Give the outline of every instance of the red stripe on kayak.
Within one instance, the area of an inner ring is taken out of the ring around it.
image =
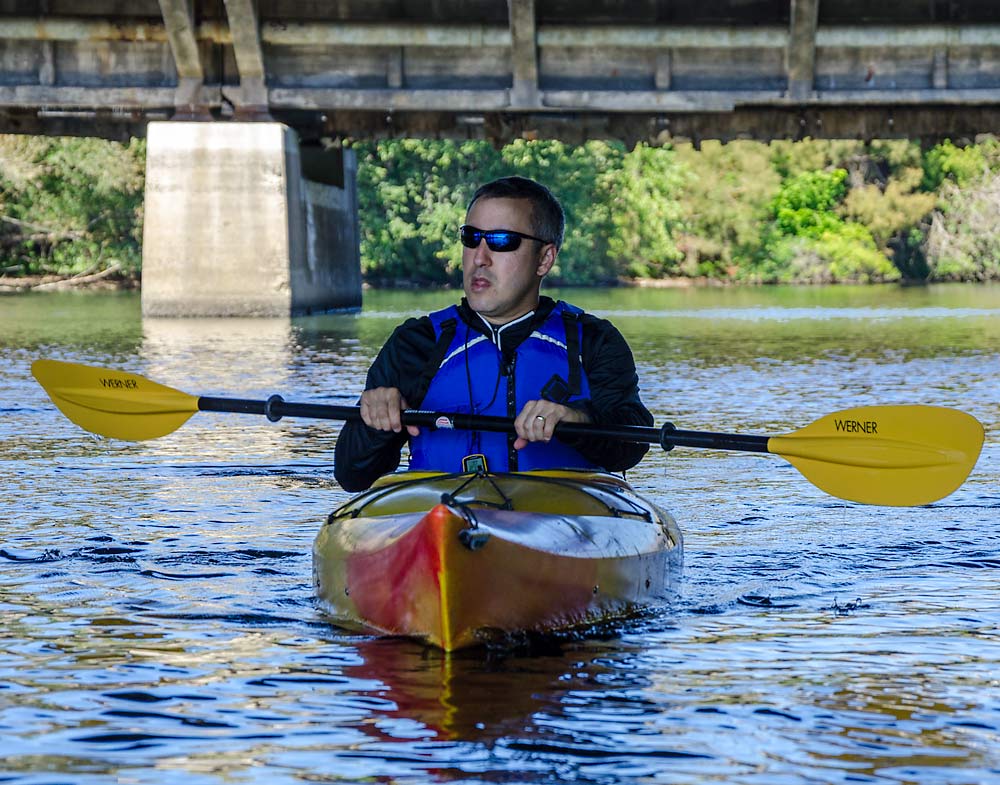
[[[449,537],[459,528],[454,525],[455,515],[445,505],[436,505],[408,532],[378,551],[354,554],[347,563],[347,576],[353,601],[359,616],[371,624],[388,632],[408,635],[425,634],[437,645],[447,647],[450,635],[447,622],[441,618],[447,602],[447,578],[444,557]]]

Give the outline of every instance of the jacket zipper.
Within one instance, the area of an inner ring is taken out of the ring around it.
[[[507,377],[507,383],[506,387],[507,393],[507,415],[512,418],[516,416],[517,412],[516,405],[516,391],[515,376],[516,354],[510,358],[510,360],[504,366],[504,373]],[[508,454],[508,471],[518,471],[518,454],[514,447],[514,443],[516,438],[516,434],[508,434],[507,440]]]

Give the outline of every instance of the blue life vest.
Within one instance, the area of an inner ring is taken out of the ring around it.
[[[439,342],[451,331],[452,337],[420,406],[422,410],[514,417],[528,401],[544,398],[543,389],[557,374],[565,384],[561,404],[590,399],[590,391],[580,355],[582,335],[581,310],[559,300],[545,322],[517,347],[512,363],[505,368],[502,354],[490,337],[468,327],[461,319],[456,305],[429,315]],[[532,442],[520,450],[513,450],[514,434],[423,428],[419,436],[410,439],[410,470],[463,471],[462,458],[479,453],[485,456],[488,470],[496,472],[552,468],[597,468],[577,451],[554,438],[549,442]]]

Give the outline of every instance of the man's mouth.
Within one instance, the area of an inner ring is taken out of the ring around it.
[[[471,280],[470,287],[473,291],[480,291],[484,289],[489,287],[491,283],[488,279],[479,277],[475,277]]]

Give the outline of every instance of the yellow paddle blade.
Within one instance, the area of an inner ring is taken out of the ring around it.
[[[828,415],[793,433],[768,439],[768,451],[783,456],[814,484],[828,493],[849,500],[871,504],[901,506],[928,504],[950,494],[962,484],[976,463],[984,441],[984,428],[974,417],[955,409],[921,405],[855,407]]]
[[[46,359],[32,363],[32,374],[62,413],[73,422],[87,430],[108,437],[129,440],[153,439],[170,433],[182,426],[198,410],[198,398],[131,373]]]

